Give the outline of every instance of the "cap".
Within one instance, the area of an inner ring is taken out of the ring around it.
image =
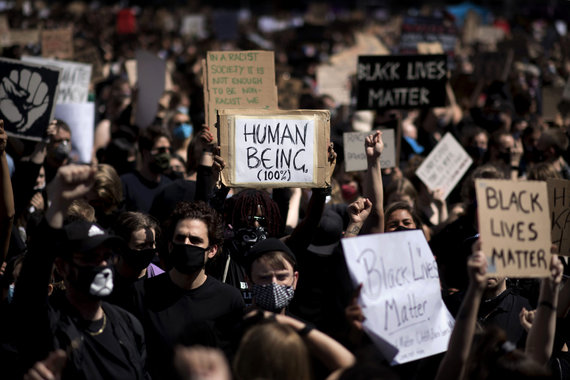
[[[98,247],[103,244],[115,245],[119,245],[123,240],[119,237],[110,234],[100,226],[95,223],[82,220],[77,220],[68,224],[63,227],[64,239],[63,245],[64,253],[81,252],[86,252]]]
[[[307,250],[313,253],[321,255],[331,255],[338,244],[343,234],[343,221],[341,216],[337,212],[327,209],[323,214],[311,243],[307,248]]]
[[[285,243],[280,240],[276,238],[267,238],[255,244],[253,247],[249,249],[244,258],[246,263],[247,267],[250,267],[253,262],[264,254],[270,252],[278,251],[287,254],[296,264],[296,257],[289,247]]]

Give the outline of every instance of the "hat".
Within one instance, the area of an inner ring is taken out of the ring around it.
[[[249,250],[244,257],[246,262],[247,267],[249,268],[253,262],[264,254],[270,252],[278,251],[287,254],[291,258],[294,263],[296,263],[296,257],[289,247],[285,243],[280,240],[276,238],[267,238],[257,243],[251,248]]]
[[[68,224],[63,227],[64,239],[65,239],[63,243],[64,253],[81,252],[86,252],[98,247],[103,244],[116,245],[120,244],[123,240],[119,237],[110,234],[100,226],[95,223],[82,220],[77,220]]]
[[[307,250],[313,253],[321,255],[331,255],[338,244],[343,234],[343,221],[341,216],[336,212],[327,210],[323,214],[311,243],[307,248]]]

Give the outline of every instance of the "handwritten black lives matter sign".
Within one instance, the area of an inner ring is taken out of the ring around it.
[[[479,218],[479,230],[483,249],[488,258],[489,264],[489,272],[511,277],[543,277],[548,276],[549,272],[551,241],[551,232],[548,195],[546,183],[537,181],[516,181],[477,179],[475,183]]]
[[[29,139],[40,140],[43,136],[53,115],[58,94],[58,86],[61,70],[59,68],[43,66],[10,59],[0,59],[0,118],[4,120],[5,131],[10,134]]]
[[[446,97],[447,56],[437,55],[383,56],[359,56],[357,71],[358,88],[357,95],[357,109],[362,110],[398,108],[422,108],[444,106]]]

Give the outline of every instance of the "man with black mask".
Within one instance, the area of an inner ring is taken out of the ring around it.
[[[168,241],[168,263],[172,268],[166,273],[135,283],[135,312],[143,324],[149,343],[149,369],[154,380],[175,378],[173,363],[173,346],[178,343],[207,345],[228,348],[232,328],[240,321],[244,311],[244,303],[238,290],[215,279],[205,273],[205,262],[214,258],[222,244],[222,228],[221,221],[216,212],[203,202],[180,202],[167,221],[166,230],[166,237]]]
[[[29,251],[23,263],[14,297],[15,322],[17,327],[17,344],[23,359],[22,368],[27,369],[36,362],[47,357],[50,351],[61,349],[68,353],[63,378],[76,379],[146,379],[146,352],[142,327],[138,320],[127,312],[100,299],[110,294],[113,288],[113,274],[110,265],[115,248],[120,241],[118,237],[110,235],[97,224],[85,221],[74,221],[64,226],[63,222],[66,211],[73,200],[83,198],[94,182],[95,169],[85,166],[67,165],[60,168],[56,176],[48,188],[50,206],[42,223],[31,240]],[[51,278],[54,261],[58,273],[62,276],[66,291],[47,298],[46,290]]]

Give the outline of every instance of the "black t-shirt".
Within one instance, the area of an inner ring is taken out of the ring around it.
[[[162,174],[159,182],[149,181],[142,177],[142,175],[138,172],[124,174],[120,178],[123,185],[123,191],[125,202],[125,209],[128,211],[136,211],[148,213],[150,209],[155,196],[162,188],[165,185],[172,182],[169,178]]]
[[[196,192],[196,181],[193,181],[178,179],[161,188],[155,196],[152,202],[149,213],[159,221],[164,221],[172,212],[175,208],[176,204],[181,201],[194,201]]]

